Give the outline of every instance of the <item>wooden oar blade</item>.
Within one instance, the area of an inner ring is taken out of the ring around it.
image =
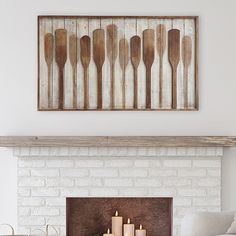
[[[47,33],[46,35],[45,33],[44,40],[44,50],[45,60],[48,66],[52,64],[53,60],[53,42],[54,44],[53,35],[52,33]]]
[[[103,65],[105,60],[105,33],[103,29],[97,29],[93,31],[93,58],[95,63],[98,68],[102,68]]]
[[[155,38],[154,34],[154,30],[152,29],[147,29],[143,31],[143,55],[144,63],[149,69],[152,65],[154,60],[154,38]]]
[[[117,26],[114,24],[112,24],[107,26],[107,55],[110,61],[112,61],[116,60],[118,53],[118,45],[117,41],[118,31]]]
[[[87,68],[89,65],[91,58],[91,41],[89,36],[86,35],[84,36],[80,39],[80,50],[81,62],[83,66],[83,67]]]
[[[77,51],[77,45],[78,37],[77,39],[76,34],[75,36],[74,34],[70,36],[69,39],[69,54],[70,62],[72,66],[72,67],[76,66],[78,60]]]
[[[161,24],[160,23],[157,27],[157,41],[156,39],[157,45],[157,50],[160,57],[162,57],[165,51],[166,45],[166,29],[165,25]]]
[[[56,49],[55,53],[56,59],[57,64],[62,67],[65,65],[67,58],[67,31],[64,29],[57,29],[55,32],[55,45]]]
[[[128,64],[129,52],[128,42],[127,39],[124,38],[119,41],[119,59],[120,65],[123,71],[124,70],[125,70]]]
[[[176,29],[172,29],[168,31],[168,54],[169,60],[172,66],[176,67],[178,65],[180,58],[180,30]]]
[[[130,42],[131,46],[130,45],[131,49],[130,47],[131,53],[131,61],[134,67],[137,68],[140,62],[141,58],[141,38],[138,36],[136,35],[132,37]]]
[[[182,59],[184,66],[188,67],[189,66],[191,62],[192,52],[192,41],[190,36],[184,36],[182,40]]]

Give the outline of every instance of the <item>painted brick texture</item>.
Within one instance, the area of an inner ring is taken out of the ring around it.
[[[18,158],[18,232],[25,234],[36,228],[42,228],[46,223],[53,224],[58,230],[61,235],[65,235],[65,211],[66,197],[108,197],[129,196],[170,197],[174,197],[174,236],[180,236],[179,231],[181,220],[184,214],[190,211],[220,211],[221,207],[221,157],[223,154],[223,148],[202,148],[198,147],[186,148],[128,148],[124,147],[116,148],[85,148],[15,148],[14,153]]]

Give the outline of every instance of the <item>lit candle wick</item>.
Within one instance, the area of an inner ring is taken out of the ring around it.
[[[142,230],[142,225],[140,223],[140,230]]]
[[[116,211],[115,214],[115,216],[118,216],[118,211]]]
[[[128,218],[127,223],[130,224],[131,220],[130,222],[130,218]]]
[[[110,234],[110,229],[108,227],[107,234]]]

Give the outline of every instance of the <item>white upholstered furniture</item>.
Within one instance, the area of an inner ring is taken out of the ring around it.
[[[182,221],[181,228],[181,236],[219,236],[217,235],[224,236],[231,236],[235,235],[236,236],[236,234],[226,234],[227,231],[234,219],[235,212],[223,212],[219,213],[207,212],[201,212],[197,213],[190,213],[185,216]]]

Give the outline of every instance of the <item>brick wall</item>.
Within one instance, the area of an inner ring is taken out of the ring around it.
[[[23,148],[15,149],[15,154],[18,158],[18,233],[29,233],[31,229],[42,228],[47,223],[55,225],[58,229],[61,235],[65,235],[65,197],[87,196],[91,197],[126,196],[149,196],[174,197],[174,236],[179,236],[179,226],[183,215],[190,211],[219,211],[221,208],[221,164],[222,148],[127,148]]]

